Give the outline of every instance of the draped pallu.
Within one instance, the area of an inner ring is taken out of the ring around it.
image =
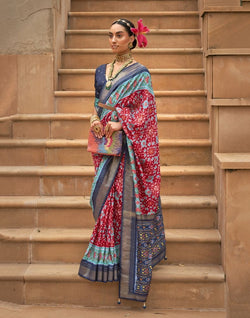
[[[138,63],[134,63],[123,70],[114,80],[110,89],[106,89],[106,65],[101,65],[96,69],[95,80],[96,95],[95,100],[95,108],[104,128],[108,121],[118,121],[122,124],[123,134],[123,143],[121,156],[117,157],[92,154],[96,173],[92,187],[90,202],[96,223],[86,252],[80,264],[79,275],[90,280],[104,282],[119,281],[119,297],[145,302],[149,291],[152,274],[152,268],[165,257],[166,246],[160,199],[160,179],[159,145],[155,99],[151,83],[151,77],[148,69]],[[104,108],[102,104],[109,106]]]

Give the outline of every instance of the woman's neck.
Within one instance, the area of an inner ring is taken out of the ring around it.
[[[115,58],[115,62],[122,63],[127,62],[127,61],[132,59],[132,55],[131,52],[127,52],[123,54],[119,54],[119,55],[117,54]]]

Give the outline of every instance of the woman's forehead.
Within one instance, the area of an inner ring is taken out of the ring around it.
[[[110,32],[114,33],[121,32],[126,32],[125,26],[124,28],[122,25],[116,23],[112,25],[110,29]]]

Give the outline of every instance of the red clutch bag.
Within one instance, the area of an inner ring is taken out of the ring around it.
[[[96,137],[93,131],[90,128],[88,142],[88,146],[87,150],[90,152],[98,154],[114,156],[120,156],[122,148],[123,131],[115,131],[109,139],[104,136],[101,138]]]

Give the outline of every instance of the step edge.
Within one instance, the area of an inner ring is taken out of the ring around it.
[[[188,96],[199,97],[206,97],[207,95],[207,91],[205,90],[176,90],[166,91],[168,90],[163,91],[155,90],[154,93],[156,97],[170,96],[181,97],[179,96],[185,97],[183,96],[190,97]],[[54,92],[54,96],[62,98],[63,97],[75,97],[73,98],[80,97],[94,97],[96,92],[92,91],[73,91],[67,90],[69,91],[62,91],[58,90]]]
[[[195,266],[197,274],[195,275],[191,274],[188,268],[185,268],[186,272],[182,273],[178,270],[178,266],[173,265],[168,265],[169,268],[171,266],[172,272],[169,276],[165,274],[167,269],[159,271],[153,271],[153,281],[167,281],[174,282],[172,281],[195,282],[216,282],[220,283],[225,281],[225,275],[220,266],[217,265],[211,266],[211,268],[207,270],[208,274],[206,277],[203,273],[205,267],[201,266]],[[46,273],[42,273],[39,269],[41,268],[41,264],[30,264],[25,273],[24,278],[25,281],[62,281],[76,281],[83,282],[82,278],[77,275],[79,264],[71,264],[67,266],[59,264],[53,264],[47,267],[45,263],[46,269]],[[57,271],[53,270],[52,272],[48,269],[55,266],[57,266]],[[60,267],[65,270],[64,273],[59,271]],[[176,268],[176,271],[173,270]],[[175,275],[172,274],[175,272]]]
[[[95,92],[93,91],[64,91],[56,90],[58,91],[54,91],[54,96],[57,97],[93,97],[95,96]]]
[[[0,166],[0,176],[17,176],[19,175],[41,176],[94,176],[95,172],[93,166],[54,166]],[[187,176],[191,175],[196,176],[205,176],[214,175],[214,168],[211,166],[191,166],[161,166],[161,176]]]
[[[59,207],[64,208],[80,208],[78,209],[86,208],[90,208],[89,197],[83,196],[46,196],[42,197],[38,196],[0,196],[0,208],[6,208],[4,207],[13,208],[46,208],[44,207],[57,208]]]
[[[71,140],[67,139],[0,139],[0,148],[10,148],[31,147],[60,148],[64,148],[69,147],[67,148],[87,147],[88,139],[75,139]],[[209,139],[169,139],[159,138],[159,146],[162,147],[209,147],[212,145],[212,141]]]
[[[50,165],[52,166],[0,166],[0,176],[4,176],[5,175],[9,176],[12,175],[16,176],[20,175],[33,176],[94,176],[95,172],[93,166],[56,166]]]
[[[164,176],[175,176],[182,175],[187,176],[191,175],[198,176],[205,176],[214,175],[214,167],[212,166],[198,166],[192,165],[194,166],[161,166],[161,175]]]
[[[189,208],[217,208],[218,204],[218,203],[217,199],[215,195],[211,195],[209,196],[161,196],[161,199],[162,207],[167,208],[184,208],[182,207]]]
[[[203,272],[204,268],[203,266],[194,266],[190,266],[186,265],[180,266],[177,265],[175,276],[171,271],[172,267],[169,274],[167,270],[170,265],[164,266],[157,266],[159,270],[155,271],[153,271],[153,279],[157,281],[166,281],[173,282],[177,281],[194,282],[192,281],[199,282],[216,282],[220,283],[225,282],[225,274],[223,271],[222,267],[219,265],[213,265],[215,266],[210,268],[212,269],[207,268],[205,276]],[[181,273],[180,270],[185,268],[185,270],[188,270],[188,267],[193,269],[195,268],[200,270],[201,272],[197,271],[195,275],[191,275],[187,272]]]
[[[150,29],[150,34],[155,35],[167,34],[174,35],[187,35],[191,34],[196,35],[200,35],[201,31],[201,29],[200,28],[190,29],[181,29],[183,28],[175,29],[177,28],[173,29],[170,28],[166,29],[161,28],[159,29]],[[109,30],[107,29],[66,29],[65,31],[65,35],[105,35],[107,34]]]
[[[38,196],[0,196],[0,208],[11,207],[16,208],[14,207],[21,208],[25,207],[27,208],[60,207],[66,208],[71,207],[82,209],[83,208],[90,208],[89,197],[83,196],[57,196],[59,197],[46,196],[42,197]],[[215,196],[161,196],[162,206],[164,208],[203,208],[217,208],[217,200]]]
[[[59,263],[47,264],[20,264],[7,263],[3,264],[0,264],[0,269],[20,267],[19,273],[11,275],[2,274],[2,269],[0,272],[0,281],[12,280],[31,281],[37,281],[39,280],[44,282],[49,281],[78,281],[82,283],[85,282],[77,275],[79,266],[78,264],[63,264]],[[183,266],[170,264],[172,265],[158,265],[154,271],[153,269],[153,281],[167,281],[172,282],[176,281],[191,282],[219,282],[217,283],[225,282],[225,274],[221,265],[201,266],[203,265],[189,266],[188,264]],[[190,272],[190,270],[196,270],[196,275]],[[204,275],[204,270],[207,275]],[[41,269],[45,269],[42,272]]]
[[[84,228],[80,229],[72,228],[38,228],[40,229],[32,228],[0,228],[0,242],[4,243],[23,242],[28,242],[32,244],[41,243],[50,243],[54,244],[60,242],[61,244],[72,243],[88,243],[92,232],[92,228]],[[165,234],[167,243],[180,243],[184,244],[189,243],[203,244],[208,243],[212,244],[215,243],[221,243],[221,237],[217,229],[171,229],[165,229]]]
[[[204,49],[200,48],[144,48],[144,49],[140,51],[139,49],[134,49],[134,54],[138,53],[139,54],[150,54],[154,53],[161,54],[173,54],[171,53],[180,54],[188,54],[186,53],[193,54],[198,54],[196,53],[202,54]],[[66,48],[61,50],[62,54],[86,54],[90,53],[97,54],[112,54],[111,50],[107,48],[81,48],[83,49],[76,48],[78,49],[70,48]]]
[[[110,11],[101,12],[95,11],[97,12],[90,12],[74,11],[70,11],[68,14],[69,17],[75,17],[80,16],[78,17],[85,16],[91,16],[89,17],[98,16],[117,16],[121,15],[136,16],[140,15],[141,16],[169,16],[179,16],[194,15],[199,17],[199,12],[194,10],[190,11],[183,11],[178,11],[136,11],[130,12],[132,11],[114,11],[110,12]]]
[[[159,69],[153,68],[149,68],[149,72],[152,74],[204,74],[206,69],[202,68],[163,68]],[[70,69],[64,68],[59,68],[58,70],[58,74],[61,75],[76,75],[83,74],[90,75],[94,75],[94,74],[96,70],[94,69],[83,69],[77,68],[79,69],[68,68]]]
[[[91,113],[49,113],[45,114],[18,114],[0,118],[0,122],[11,120],[14,122],[25,121],[52,121],[50,120],[58,121],[60,121],[84,120],[85,121],[90,119],[91,115]],[[158,113],[157,117],[159,121],[177,121],[181,120],[192,121],[208,121],[210,116],[206,113],[184,114],[168,114]]]
[[[157,115],[158,122],[159,121],[208,121],[209,119],[209,115],[205,113],[195,114],[163,114],[161,113]]]

